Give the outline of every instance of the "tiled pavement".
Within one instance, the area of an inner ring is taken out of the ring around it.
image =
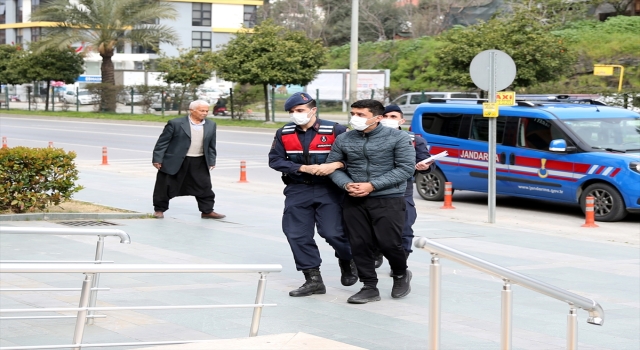
[[[412,293],[402,300],[390,299],[391,278],[382,277],[379,285],[383,298],[381,302],[362,305],[346,304],[346,298],[358,290],[358,286],[344,287],[339,284],[339,268],[329,246],[318,240],[324,259],[322,270],[328,294],[302,298],[290,298],[287,293],[301,284],[303,275],[295,270],[288,245],[280,227],[282,203],[281,187],[257,182],[238,184],[231,179],[217,179],[213,178],[217,199],[216,210],[228,216],[220,221],[200,219],[194,198],[175,198],[164,220],[140,219],[115,221],[132,236],[132,245],[119,244],[116,238],[106,238],[104,259],[122,263],[275,263],[284,265],[282,273],[269,274],[265,302],[279,305],[264,310],[259,335],[304,333],[368,349],[423,349],[427,347],[429,254],[419,251],[411,255],[409,266],[413,270]],[[580,349],[638,349],[640,345],[640,260],[638,248],[634,246],[548,235],[498,224],[471,224],[420,212],[415,234],[437,239],[441,243],[599,301],[605,311],[604,327],[586,324],[587,312],[578,311]],[[112,290],[99,293],[98,306],[253,303],[258,276],[238,274],[102,274],[101,285]],[[95,325],[87,327],[84,339],[86,343],[240,338],[248,336],[251,309],[220,309],[213,310],[134,311],[104,312],[109,317],[97,319]],[[442,349],[495,349],[499,347],[501,281],[443,259],[442,286]],[[513,345],[515,349],[565,349],[567,305],[514,285]],[[131,174],[110,170],[84,168],[81,183],[87,188],[77,195],[78,199],[144,212],[151,212],[150,199],[154,179],[152,172]],[[2,260],[21,259],[46,260],[93,259],[95,237],[0,235],[0,254]],[[74,319],[0,321],[0,345],[69,344],[73,333]],[[18,293],[0,293],[1,308],[70,306],[77,305],[79,292]],[[83,276],[67,274],[2,274],[0,284],[4,288],[40,286],[79,287]],[[12,222],[5,225],[62,227],[52,222]],[[387,275],[387,263],[378,272],[383,276]]]

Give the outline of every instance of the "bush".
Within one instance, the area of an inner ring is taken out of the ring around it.
[[[49,205],[56,205],[65,200],[69,200],[74,194],[84,188],[75,184],[78,179],[78,172],[73,161],[76,156],[75,152],[66,152],[62,149],[56,148],[42,148],[15,147],[0,149],[0,210],[10,210],[16,213],[20,213],[28,211],[43,210]]]

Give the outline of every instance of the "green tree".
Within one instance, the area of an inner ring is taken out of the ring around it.
[[[59,49],[51,47],[41,50],[25,51],[20,60],[15,60],[9,66],[29,81],[46,81],[47,91],[50,91],[51,81],[62,81],[67,84],[74,83],[78,77],[84,70],[84,61],[83,56],[71,48]],[[47,92],[44,109],[48,111],[50,95]]]
[[[54,47],[63,48],[74,44],[83,42],[99,53],[102,58],[101,70],[103,83],[108,85],[115,86],[114,68],[112,58],[117,48],[122,46],[126,43],[135,43],[158,50],[159,43],[175,43],[177,39],[176,32],[169,26],[156,23],[158,19],[176,20],[177,13],[172,4],[164,1],[142,0],[80,0],[76,1],[62,0],[53,0],[41,6],[31,15],[31,22],[43,21],[57,23],[54,27],[48,28],[47,32],[41,41],[43,47]],[[109,94],[103,107],[108,111],[115,111],[116,105],[115,94]]]
[[[496,18],[487,22],[464,28],[454,28],[444,33],[440,39],[446,43],[436,54],[439,64],[440,80],[449,84],[462,87],[474,87],[469,74],[469,66],[473,58],[479,53],[485,50],[494,49],[503,51],[511,56],[515,62],[517,68],[517,72],[513,87],[525,87],[544,82],[554,80],[569,73],[573,63],[573,59],[562,38],[552,34],[538,21],[524,13],[520,13],[511,18]]]
[[[311,40],[306,37],[304,32],[287,30],[286,28],[276,25],[269,19],[254,28],[254,33],[242,31],[219,51],[215,53],[214,62],[217,75],[225,80],[243,84],[262,85],[265,99],[265,120],[269,121],[268,94],[268,85],[293,84],[306,85],[314,79],[319,69],[325,62],[325,56],[326,50],[319,40]]]
[[[24,52],[20,46],[14,45],[4,45],[0,45],[0,84],[8,84],[12,85],[21,84],[29,82],[29,79],[24,76],[17,71],[16,72],[15,66],[20,67],[21,62],[24,55]]]
[[[162,79],[169,84],[178,84],[180,87],[180,97],[178,103],[178,113],[181,113],[184,96],[188,89],[193,89],[210,79],[214,70],[213,65],[213,53],[209,52],[201,52],[195,49],[187,51],[181,51],[179,57],[169,57],[163,56],[155,62],[155,69],[162,73]]]

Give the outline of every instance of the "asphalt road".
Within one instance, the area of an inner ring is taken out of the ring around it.
[[[9,146],[46,147],[50,141],[57,147],[76,152],[78,167],[98,167],[101,162],[102,146],[108,147],[109,169],[124,173],[144,173],[148,175],[156,172],[151,163],[152,149],[163,127],[162,123],[149,123],[114,121],[98,121],[48,118],[44,117],[1,116],[0,121],[1,135],[7,137]],[[579,227],[584,221],[584,216],[577,206],[505,196],[498,196],[497,202],[496,219],[498,223],[528,228],[537,232],[555,234],[565,234],[583,238],[619,242],[625,244],[640,245],[640,215],[629,215],[624,221],[615,223],[599,223],[601,227],[597,229],[587,229]],[[218,127],[218,163],[213,173],[213,178],[238,179],[241,159],[247,161],[247,177],[260,191],[281,192],[282,186],[279,174],[268,167],[267,155],[276,130],[224,127]],[[452,220],[486,223],[488,215],[486,194],[457,190],[453,197],[455,210],[440,210],[441,203],[424,201],[415,193],[416,205],[419,213],[448,217]]]

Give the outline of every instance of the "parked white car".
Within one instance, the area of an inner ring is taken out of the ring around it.
[[[422,103],[434,98],[469,98],[476,99],[480,97],[477,93],[469,92],[423,92],[413,92],[404,94],[393,100],[390,104],[399,106],[403,113],[404,117],[407,121],[411,121],[415,110]]]
[[[78,99],[80,104],[95,104],[99,102],[99,96],[95,94],[91,94],[88,90],[78,90],[78,96],[76,96],[76,92],[72,90],[67,90],[64,94],[63,98],[65,103],[75,104]]]

